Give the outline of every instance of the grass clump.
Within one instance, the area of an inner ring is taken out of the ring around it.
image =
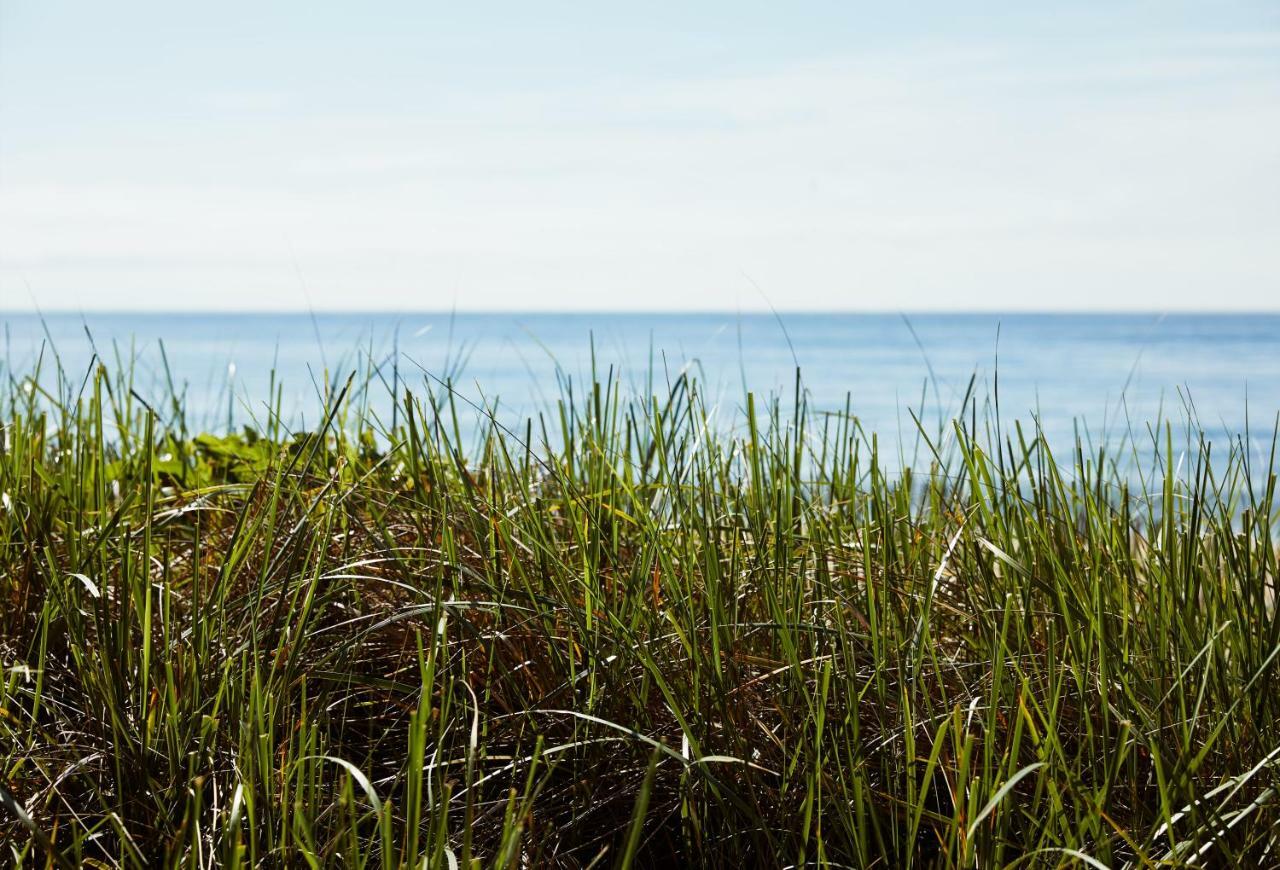
[[[1280,865],[1280,717],[1275,468],[1238,445],[1215,457],[1207,444],[1160,426],[1125,464],[1083,447],[1057,457],[1034,431],[981,426],[975,407],[925,443],[923,470],[892,473],[853,415],[810,410],[802,392],[718,414],[689,377],[634,396],[608,377],[512,432],[429,379],[415,391],[394,385],[394,412],[376,415],[367,400],[379,377],[329,391],[322,424],[293,433],[275,416],[237,433],[191,434],[180,398],[144,403],[126,370],[98,368],[80,384],[9,371],[0,454],[0,842],[6,864],[109,867],[1114,866]]]

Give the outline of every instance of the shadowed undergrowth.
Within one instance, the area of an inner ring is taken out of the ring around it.
[[[975,412],[925,439],[927,467],[892,475],[852,413],[817,413],[796,395],[715,411],[683,375],[644,396],[624,392],[612,377],[511,432],[428,379],[415,392],[397,385],[394,417],[379,420],[360,399],[372,382],[330,390],[323,426],[291,433],[275,418],[243,432],[191,436],[178,397],[147,404],[131,391],[129,371],[103,369],[46,393],[22,372],[9,372],[0,455],[0,839],[6,862],[71,866],[598,866],[1280,866],[1280,718],[1275,466],[1231,445],[1209,446],[1163,425],[1149,428],[1148,462],[1118,464],[1081,444],[1055,457],[1033,429],[986,427]]]

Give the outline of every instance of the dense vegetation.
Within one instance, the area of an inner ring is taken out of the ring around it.
[[[511,431],[428,376],[413,391],[375,376],[329,389],[323,424],[293,433],[275,415],[245,429],[193,435],[178,392],[161,399],[131,389],[128,368],[98,368],[82,380],[7,371],[0,453],[0,862],[37,866],[710,867],[1280,866],[1280,662],[1274,445],[1205,445],[1190,424],[1142,428],[1117,460],[1082,443],[1054,456],[1033,428],[1004,427],[972,402],[950,427],[922,427],[919,473],[895,473],[853,415],[808,409],[803,393],[711,411],[696,381],[678,375],[636,395],[610,377]],[[378,390],[397,394],[393,412],[375,415],[367,399]]]

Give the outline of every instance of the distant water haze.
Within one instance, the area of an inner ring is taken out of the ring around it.
[[[9,375],[26,376],[44,349],[46,384],[52,375],[50,347],[55,348],[69,381],[82,381],[95,351],[108,362],[135,360],[137,393],[164,407],[168,391],[160,347],[162,341],[171,376],[185,398],[192,426],[217,429],[265,418],[274,370],[286,420],[299,427],[314,424],[320,406],[318,386],[376,362],[389,385],[397,369],[400,384],[422,392],[450,378],[461,398],[498,407],[501,418],[512,425],[553,406],[565,382],[581,397],[590,389],[592,361],[601,379],[611,371],[633,393],[658,390],[686,368],[699,376],[707,399],[726,423],[741,415],[746,390],[792,402],[797,364],[812,408],[853,412],[893,457],[921,461],[913,413],[932,431],[957,412],[972,379],[979,416],[993,412],[997,389],[1002,422],[1039,420],[1051,443],[1064,451],[1085,430],[1093,446],[1122,444],[1127,434],[1150,445],[1149,425],[1162,417],[1181,423],[1190,417],[1216,444],[1249,433],[1251,453],[1266,456],[1280,403],[1280,315],[1028,314],[672,314],[132,314],[4,315],[3,358]],[[389,391],[377,386],[370,392],[373,411],[389,416]],[[476,414],[462,401],[463,417]]]

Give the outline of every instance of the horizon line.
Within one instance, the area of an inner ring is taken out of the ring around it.
[[[888,308],[708,309],[538,309],[516,308],[407,308],[399,309],[295,308],[263,309],[241,308],[211,309],[69,308],[0,308],[0,317],[21,316],[156,316],[179,317],[225,316],[562,316],[574,317],[597,316],[740,316],[755,317],[808,316],[895,316],[924,315],[967,316],[1009,315],[1014,316],[1126,316],[1140,315],[1163,316],[1280,316],[1280,308],[1165,308],[1128,308],[908,308],[892,309]]]

